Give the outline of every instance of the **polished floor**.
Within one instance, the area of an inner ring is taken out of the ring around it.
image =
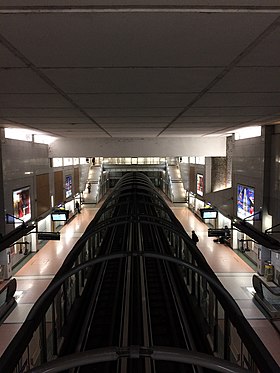
[[[267,347],[280,367],[280,334],[267,319],[253,299],[252,275],[256,273],[253,268],[248,265],[235,251],[224,245],[213,242],[213,238],[208,237],[208,227],[199,219],[186,207],[174,207],[173,205],[172,210],[189,235],[194,229],[199,237],[198,247],[217,276],[225,287],[235,300],[245,316],[253,328]]]
[[[280,366],[280,335],[270,322],[261,311],[253,299],[252,277],[255,272],[236,252],[225,245],[214,243],[212,238],[208,236],[208,227],[189,210],[184,203],[173,205],[169,203],[170,207],[189,235],[194,229],[199,237],[198,247],[224,286],[229,291],[252,326]],[[36,300],[46,288],[76,241],[80,238],[89,222],[93,219],[100,206],[99,205],[85,204],[79,214],[61,229],[61,236],[60,241],[49,241],[18,271],[14,275],[17,281],[17,305],[0,327],[0,355],[1,355],[18,330]]]

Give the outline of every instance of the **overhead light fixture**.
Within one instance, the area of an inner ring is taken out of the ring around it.
[[[235,136],[235,140],[239,140],[244,139],[257,137],[261,136],[261,126],[252,126],[248,127],[244,127],[233,131]]]
[[[21,128],[5,128],[4,130],[5,134],[5,138],[9,138],[10,139],[26,141],[31,142],[33,141],[33,134],[34,136],[34,142],[36,143],[49,144],[55,141],[56,139],[55,137],[46,135],[38,132],[36,133],[32,130],[25,129]]]

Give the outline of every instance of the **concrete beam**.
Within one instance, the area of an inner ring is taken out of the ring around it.
[[[145,138],[105,138],[91,139],[81,138],[80,140],[74,139],[58,139],[50,145],[50,157],[89,157],[93,156],[104,157],[161,157],[184,156],[226,156],[226,137],[207,137],[203,138],[191,137],[182,137],[180,138],[159,138],[155,139]]]

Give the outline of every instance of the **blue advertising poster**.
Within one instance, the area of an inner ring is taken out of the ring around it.
[[[246,186],[238,184],[237,187],[237,216],[242,219],[244,219],[254,214],[254,197],[255,199],[254,193],[254,189],[251,187]]]

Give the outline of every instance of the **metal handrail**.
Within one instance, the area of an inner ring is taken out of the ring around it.
[[[179,222],[175,220],[174,214],[168,210],[168,205],[155,192],[155,188],[151,185],[147,188],[148,183],[147,178],[141,175],[141,187],[149,189],[156,198],[160,198],[160,201],[168,214],[175,227],[170,224],[166,224],[167,221],[158,217],[152,223],[150,219],[146,224],[160,224],[165,223],[163,228],[169,230],[177,235],[182,241],[186,243],[199,267],[199,268],[176,258],[153,253],[143,252],[110,254],[112,256],[99,257],[71,269],[83,247],[86,241],[101,229],[107,228],[115,224],[121,224],[122,222],[115,219],[111,220],[110,224],[96,223],[102,216],[103,206],[98,212],[92,222],[86,230],[84,234],[76,244],[48,288],[35,304],[16,336],[2,356],[0,360],[0,371],[6,371],[4,367],[17,360],[24,349],[30,341],[34,332],[44,317],[44,314],[53,301],[56,289],[70,276],[85,268],[110,259],[125,257],[128,255],[141,255],[169,261],[192,270],[205,277],[210,284],[216,289],[215,293],[219,294],[218,300],[224,309],[227,316],[235,327],[249,352],[258,365],[265,368],[265,373],[278,371],[279,367],[273,359],[259,338],[251,327],[235,302],[217,279],[201,253],[195,246]],[[130,182],[135,184],[135,179],[132,177],[126,177],[117,184],[117,192],[113,193],[115,199],[120,192],[122,187]],[[110,198],[104,204],[105,209],[110,202]],[[144,218],[141,223],[146,223]]]
[[[210,356],[206,354],[177,348],[156,346],[151,347],[137,346],[129,346],[125,348],[111,347],[90,350],[85,352],[81,352],[62,357],[30,370],[29,373],[56,373],[64,370],[91,364],[115,361],[121,358],[125,358],[138,359],[144,357],[157,361],[170,361],[178,363],[190,364],[210,369],[217,372],[228,373],[248,373],[248,371],[235,364],[216,357]]]
[[[165,255],[140,251],[142,252],[124,252],[102,256],[79,265],[66,272],[53,282],[49,286],[34,305],[27,317],[20,330],[22,335],[26,338],[33,333],[30,329],[38,319],[38,314],[42,314],[42,310],[49,301],[56,294],[56,290],[64,283],[64,281],[73,275],[86,268],[91,267],[99,263],[115,259],[122,258],[129,256],[140,256],[165,260],[190,269],[199,274],[203,277],[214,287],[216,291],[221,297],[226,299],[230,310],[231,318],[230,318],[233,324],[237,329],[243,339],[247,338],[249,343],[251,340],[251,347],[254,351],[254,359],[262,362],[266,367],[266,372],[274,373],[278,367],[267,350],[265,348],[253,330],[249,331],[247,323],[248,323],[234,299],[230,295],[226,289],[221,285],[219,281],[214,278],[210,275],[199,268],[174,257]],[[12,341],[11,347],[13,344],[17,345],[18,341]],[[10,352],[12,351],[14,356],[15,349],[11,348]],[[5,352],[2,358],[6,361]],[[0,369],[1,367],[1,360],[0,362]],[[255,343],[252,343],[253,339]]]

